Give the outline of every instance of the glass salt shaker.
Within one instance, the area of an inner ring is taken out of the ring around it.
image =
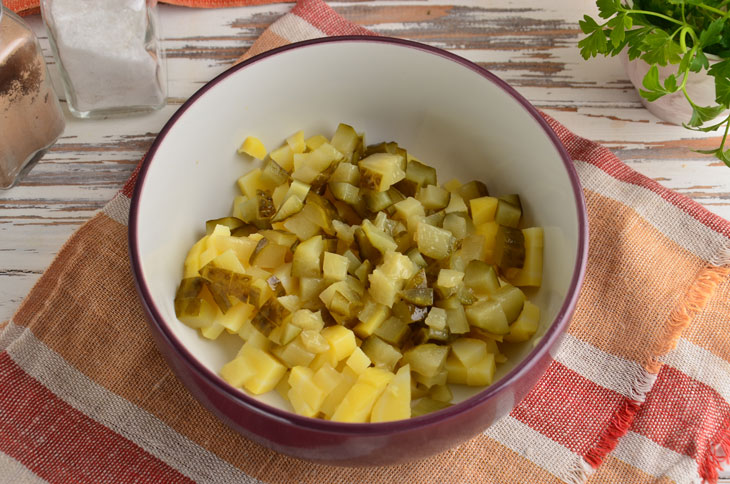
[[[41,48],[34,33],[24,21],[11,11],[3,6],[0,0],[0,189],[11,188],[39,160],[56,141],[63,131],[65,126],[64,116],[50,80]]]
[[[63,81],[69,109],[73,115],[83,118],[104,117],[111,115],[155,110],[164,106],[166,102],[166,76],[164,59],[157,33],[156,0],[40,0],[41,10],[51,44]]]

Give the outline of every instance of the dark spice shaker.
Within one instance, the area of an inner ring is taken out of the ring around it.
[[[22,19],[3,6],[0,0],[0,189],[10,188],[36,163],[55,142],[64,130],[65,124],[64,116],[50,80],[40,46],[34,33]]]

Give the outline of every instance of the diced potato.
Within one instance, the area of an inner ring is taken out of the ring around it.
[[[252,136],[247,136],[238,150],[238,154],[247,154],[257,159],[262,160],[265,158],[267,151],[264,145],[261,140],[257,138]]]
[[[357,345],[354,333],[346,327],[337,325],[324,328],[321,333],[330,346],[329,353],[335,361],[335,364],[350,356],[357,347]]]
[[[305,142],[306,146],[309,150],[313,150],[320,146],[324,143],[328,142],[328,140],[324,135],[318,134],[306,139]]]
[[[320,410],[326,417],[330,419],[346,395],[350,390],[358,379],[358,375],[353,372],[349,367],[345,367],[340,374],[340,379],[336,387],[329,392],[322,405]],[[315,375],[315,376],[319,373],[319,369]],[[322,367],[323,369],[326,365]]]
[[[309,417],[313,417],[319,412],[326,395],[322,389],[314,382],[314,372],[309,368],[302,366],[296,366],[291,369],[288,380],[290,387],[288,394],[288,398],[296,413]]]
[[[374,404],[383,392],[394,376],[391,372],[378,368],[370,367],[360,374],[356,382],[344,397],[342,401],[337,408],[331,418],[333,421],[359,423],[367,422],[371,413]]]
[[[202,266],[200,263],[200,255],[205,250],[209,236],[207,235],[197,241],[188,252],[184,264],[184,271],[183,278],[190,278],[198,276],[198,272]]]
[[[307,366],[315,359],[315,354],[307,350],[304,346],[300,338],[296,338],[284,346],[277,346],[272,348],[271,352],[288,367],[292,368],[296,366]]]
[[[411,377],[409,365],[405,365],[399,369],[382,394],[375,403],[372,410],[370,418],[370,422],[383,422],[410,418],[411,414]]]
[[[358,315],[359,322],[353,329],[354,333],[359,337],[364,339],[372,335],[377,328],[382,324],[389,315],[390,311],[388,307],[369,298]]]
[[[489,222],[494,221],[498,203],[498,199],[494,197],[485,196],[470,200],[471,216],[475,225],[480,225]]]
[[[243,388],[256,395],[265,393],[273,389],[286,372],[287,368],[275,358],[263,349],[245,345],[238,357],[243,359],[248,366],[254,370],[254,376],[246,379],[242,384]]]
[[[293,153],[303,153],[306,149],[306,144],[304,138],[303,131],[298,131],[286,139],[287,144]]]
[[[357,346],[350,356],[346,359],[345,364],[350,368],[358,375],[371,365],[371,361],[365,353]]]

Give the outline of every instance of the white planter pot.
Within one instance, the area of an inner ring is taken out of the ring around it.
[[[652,102],[641,97],[641,102],[650,112],[659,118],[672,124],[681,125],[689,122],[692,115],[692,109],[681,90],[671,94],[666,95]],[[687,85],[687,91],[694,103],[700,106],[715,106],[715,91],[714,78],[706,74],[706,70],[699,73],[690,73]],[[625,49],[620,55],[623,66],[630,80],[637,90],[644,89],[642,82],[644,77],[650,69],[650,65],[640,59],[629,60]],[[660,80],[663,84],[665,78],[672,74],[676,74],[677,65],[668,65],[663,67],[658,66]],[[720,58],[716,56],[708,55],[711,64],[719,62]],[[728,116],[727,111],[721,116]],[[680,83],[681,79],[676,80]]]

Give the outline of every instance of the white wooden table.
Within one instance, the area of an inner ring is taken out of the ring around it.
[[[688,196],[724,218],[730,219],[730,170],[714,159],[695,153],[691,149],[711,146],[717,141],[659,121],[644,109],[617,59],[582,60],[576,45],[581,36],[577,22],[585,13],[596,14],[593,0],[432,0],[350,1],[330,3],[340,14],[381,34],[407,38],[450,50],[484,66],[514,86],[526,98],[578,134],[606,145],[632,168]],[[9,318],[71,233],[96,212],[118,191],[169,116],[199,87],[226,68],[245,51],[268,25],[292,7],[292,3],[214,10],[196,10],[160,5],[160,15],[163,44],[167,52],[170,97],[168,107],[149,115],[95,121],[77,120],[67,115],[67,128],[62,138],[18,187],[0,193],[0,322]],[[27,19],[41,39],[53,75],[58,81],[45,32],[38,16]],[[729,466],[723,482],[730,483]]]

